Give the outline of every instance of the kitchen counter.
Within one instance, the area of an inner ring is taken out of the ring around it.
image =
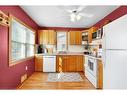
[[[99,60],[102,60],[102,58],[89,55],[83,55],[86,56],[91,57],[91,58]]]
[[[82,52],[66,52],[62,53],[58,53],[46,54],[42,53],[44,54],[35,54],[36,57],[36,55],[39,56],[52,56],[55,55],[53,56],[60,55],[79,55],[88,56],[95,59],[100,60],[102,60],[102,58],[89,55],[86,55]]]
[[[43,55],[41,56],[47,56],[60,55],[84,55],[84,53],[82,52],[59,52],[61,53],[57,53],[47,54],[49,53],[45,54],[44,53],[42,54],[34,54],[37,55],[41,55],[39,56]]]

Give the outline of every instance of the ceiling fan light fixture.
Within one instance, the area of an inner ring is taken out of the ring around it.
[[[81,19],[81,15],[77,15],[76,18],[77,22],[78,21]]]
[[[75,22],[76,16],[75,14],[71,14],[70,17],[71,21],[74,22]]]
[[[71,22],[75,22],[75,18],[71,18],[71,20],[70,18]]]
[[[76,17],[76,16],[73,12],[70,16],[70,17],[75,19]]]

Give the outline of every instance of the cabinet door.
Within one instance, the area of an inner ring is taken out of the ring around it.
[[[43,71],[43,57],[41,56],[35,56],[35,71]]]
[[[82,32],[80,31],[76,31],[75,34],[75,45],[81,45],[82,43]]]
[[[75,45],[75,31],[70,31],[69,34],[70,45]]]
[[[39,44],[43,44],[43,32],[44,31],[40,30],[38,32],[38,42]]]
[[[48,38],[48,33],[49,35],[48,30],[42,30],[43,34],[42,38],[43,42],[43,44],[48,44],[49,43]]]
[[[81,55],[77,55],[76,58],[76,63],[77,67],[76,65],[76,71],[83,71],[83,61],[84,63],[83,56]]]
[[[76,71],[76,56],[74,55],[69,55],[67,59],[67,71],[71,71],[69,72],[73,71]]]
[[[48,42],[48,44],[54,45],[56,42],[56,32],[53,30],[49,30],[48,39],[49,44]]]
[[[67,71],[68,61],[68,57],[67,56],[63,56],[62,59],[62,70],[63,72],[67,72],[68,70]]]
[[[103,67],[102,60],[98,60],[97,62],[98,66],[98,74],[97,78],[98,80],[97,79],[98,84],[98,88],[101,89],[103,88]]]
[[[57,56],[57,72],[62,72],[60,71],[65,72],[67,71],[67,56]]]

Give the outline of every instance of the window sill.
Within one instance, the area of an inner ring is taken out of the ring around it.
[[[28,57],[20,60],[14,61],[9,62],[9,67],[13,66],[20,63],[34,58],[34,56],[30,56],[32,57]]]

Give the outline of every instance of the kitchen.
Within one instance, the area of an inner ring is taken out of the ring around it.
[[[78,90],[85,89],[126,89],[127,85],[123,82],[119,82],[122,80],[125,81],[127,77],[122,74],[126,69],[126,65],[122,60],[126,60],[125,55],[126,57],[126,51],[124,54],[123,51],[127,49],[123,40],[119,44],[113,44],[118,42],[121,39],[126,41],[126,23],[127,15],[126,17],[127,10],[127,6],[110,6],[105,6],[0,6],[0,25],[1,29],[0,34],[0,40],[3,40],[1,48],[1,54],[0,58],[1,62],[6,64],[1,65],[1,73],[3,76],[0,80],[1,85],[0,88],[3,89],[80,89]],[[117,77],[116,73],[120,74],[121,77]],[[123,67],[118,63],[123,63],[124,67]],[[10,80],[5,79],[9,73],[8,77]],[[35,10],[41,10],[43,14],[38,11]],[[112,65],[107,65],[107,63],[112,63]],[[118,67],[122,70],[117,71]],[[20,12],[19,16],[16,12]],[[56,17],[55,13],[59,13]],[[118,66],[114,67],[115,63]],[[122,30],[122,33],[118,32]],[[116,61],[112,59],[118,59]],[[116,77],[119,80],[115,80]],[[86,23],[83,22],[86,20]],[[115,14],[119,13],[119,15]],[[5,32],[2,31],[6,31],[6,35]]]
[[[91,61],[95,61],[96,63],[93,63],[91,65],[95,64],[95,65],[98,64],[97,62],[99,62],[100,66],[102,63],[101,63],[101,55],[97,54],[97,52],[96,49],[98,49],[100,44],[101,45],[101,42],[99,43],[100,40],[101,40],[101,33],[102,33],[102,31],[101,32],[100,31],[97,31],[97,29],[95,30],[95,29],[93,29],[94,31],[93,32],[98,34],[98,36],[97,35],[94,35],[94,38],[92,34],[93,34],[92,31],[90,35],[88,35],[88,32],[89,30],[85,30],[85,31],[68,31],[68,32],[64,32],[64,31],[60,32],[58,31],[58,32],[54,32],[54,37],[52,36],[52,37],[47,37],[45,36],[46,35],[46,33],[49,33],[48,35],[50,35],[50,32],[53,32],[51,30],[39,30],[39,34],[41,34],[39,39],[40,39],[40,44],[43,44],[43,46],[41,45],[43,47],[45,48],[41,50],[45,52],[42,52],[40,54],[37,54],[35,55],[35,71],[43,71],[43,72],[83,72],[84,71],[85,72],[85,75],[88,74],[88,78],[89,78],[89,74],[88,71],[90,71],[90,69],[89,69],[89,63],[91,63],[91,62],[88,63],[91,60]],[[88,48],[89,49],[89,51],[87,50],[84,52],[85,49],[84,49],[85,45],[87,45],[88,42],[88,36],[92,35],[93,39],[90,40],[94,40],[94,43],[95,43],[95,41],[98,41],[98,43],[96,45],[89,45],[90,48]],[[95,85],[96,88],[102,88],[102,87],[97,87],[97,78],[95,78],[95,82],[93,83]],[[91,67],[90,68],[92,68],[92,69],[94,68],[95,71],[92,72],[97,72],[98,67],[96,66],[93,67],[93,66]],[[45,43],[46,42],[46,39],[45,39],[45,41],[42,38],[46,37],[46,38],[49,38],[49,39],[47,39],[48,40],[47,43]],[[55,42],[53,42],[53,41],[56,41],[57,40],[57,45],[55,44],[56,46],[51,46],[52,44],[54,45]],[[84,53],[87,53],[87,54],[90,53],[91,54],[91,56],[84,55]],[[57,50],[54,50],[54,48],[51,47],[56,47],[57,48]],[[88,67],[88,70],[86,70],[85,65],[86,65],[86,67]],[[96,73],[94,77],[96,76],[97,77],[97,74]],[[102,83],[101,84],[98,84],[98,85],[101,85],[102,86]],[[101,82],[98,80],[98,83]],[[62,61],[60,65],[60,61]],[[56,35],[57,35],[57,38],[56,38]],[[68,41],[66,41],[66,38]],[[39,51],[40,51],[40,48],[39,48]],[[101,74],[98,72],[98,74]],[[50,41],[52,41],[52,43]],[[49,43],[51,43],[51,45]],[[92,48],[91,50],[90,48]],[[50,60],[52,60],[51,62]],[[53,62],[53,60],[55,61]],[[38,62],[40,62],[39,64]],[[44,64],[42,65],[42,63]],[[98,75],[99,77],[100,75]],[[100,32],[100,35],[99,32]],[[85,40],[82,40],[85,39]],[[49,65],[48,64],[49,63]],[[93,81],[91,80],[93,82]]]

